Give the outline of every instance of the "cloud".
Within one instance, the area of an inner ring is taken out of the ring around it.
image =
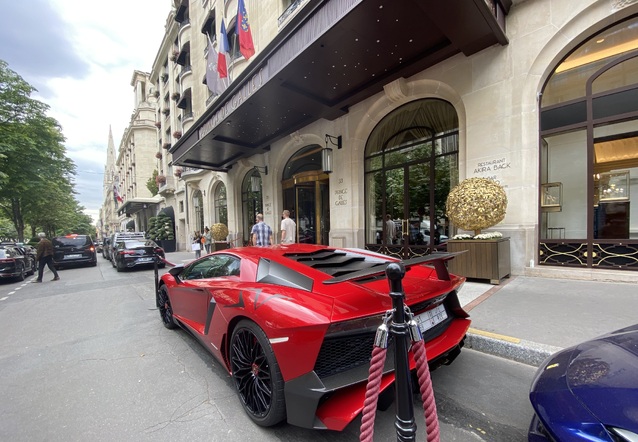
[[[63,77],[68,77],[80,80],[88,76],[90,68],[88,62],[75,52],[69,34],[65,32],[68,28],[56,9],[51,4],[44,0],[34,0],[26,2],[3,2],[3,12],[0,16],[0,39],[3,43],[0,52],[0,57],[9,63],[10,68],[18,73],[37,89],[43,97],[50,97],[52,92],[47,85],[48,78]]]
[[[171,5],[170,0],[111,0],[107,2],[88,2],[84,0],[31,0],[4,2],[0,22],[0,58],[6,61],[12,69],[39,90],[33,97],[48,104],[51,108],[49,114],[61,124],[68,156],[76,163],[78,172],[75,181],[78,200],[95,219],[103,200],[103,174],[108,144],[108,134],[111,127],[116,150],[133,112],[133,90],[130,83],[134,70],[150,72],[164,35],[166,21]]]

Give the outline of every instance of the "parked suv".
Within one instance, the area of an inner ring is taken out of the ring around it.
[[[55,268],[57,269],[68,266],[75,265],[84,265],[97,266],[97,257],[95,247],[93,241],[89,235],[82,235],[72,234],[70,235],[55,237],[52,241],[54,249],[54,255],[53,259]]]

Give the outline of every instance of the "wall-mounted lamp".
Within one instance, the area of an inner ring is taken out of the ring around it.
[[[342,146],[342,136],[337,136],[337,137],[326,134],[325,137],[325,147],[322,151],[322,169],[324,173],[332,173],[333,157],[333,149],[328,146],[328,142],[335,146],[340,150]]]

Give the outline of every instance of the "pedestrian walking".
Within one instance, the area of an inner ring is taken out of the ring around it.
[[[212,238],[212,234],[209,228],[206,226],[204,229],[204,236],[203,234],[204,241],[204,245],[206,253],[207,254],[211,252]]]
[[[44,267],[47,266],[52,272],[54,276],[53,281],[61,280],[54,266],[53,260],[54,250],[51,241],[47,239],[45,232],[38,233],[40,240],[37,246],[36,259],[38,263],[38,278],[32,282],[38,283],[42,282]]]
[[[195,231],[192,238],[192,244],[191,246],[193,251],[195,251],[195,257],[196,259],[201,257],[201,247],[202,249],[201,237],[202,237],[199,231]]]
[[[257,223],[253,226],[251,231],[252,243],[255,246],[263,246],[261,247],[269,246],[273,244],[273,233],[271,227],[266,224],[263,220],[263,214],[257,214],[256,219]]]
[[[385,225],[386,229],[386,240],[388,244],[394,244],[394,240],[396,236],[396,226],[390,214],[386,214],[386,221]]]
[[[281,244],[290,244],[295,242],[296,229],[296,225],[295,221],[290,218],[290,214],[289,210],[284,210],[282,214],[283,218],[281,222]]]

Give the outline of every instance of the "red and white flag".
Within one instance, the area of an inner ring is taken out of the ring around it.
[[[239,40],[240,50],[245,59],[248,59],[255,54],[255,50],[252,38],[251,30],[248,21],[248,15],[245,7],[244,0],[239,0],[238,3],[237,22],[236,31]]]

